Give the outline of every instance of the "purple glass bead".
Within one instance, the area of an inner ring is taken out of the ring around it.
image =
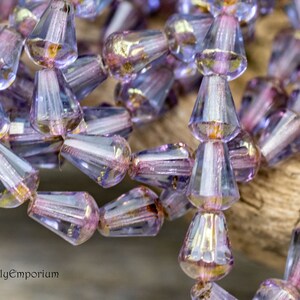
[[[190,0],[178,0],[177,3],[177,9],[178,13],[191,15],[195,15],[199,14],[208,13],[209,5],[210,0],[196,0],[198,1]]]
[[[35,86],[30,116],[31,123],[34,128],[42,133],[54,135],[60,135],[64,136],[68,131],[71,131],[77,127],[83,118],[83,114],[80,106],[65,81],[60,71],[52,69],[44,69],[37,72],[35,76]]]
[[[111,34],[106,40],[103,51],[103,57],[111,73],[117,80],[128,81],[136,77],[137,73],[139,72],[150,63],[159,58],[168,52],[168,42],[165,36],[161,31],[154,30],[134,31],[126,31],[122,33],[119,32]]]
[[[191,203],[189,201],[186,195],[186,191],[185,190],[181,191],[175,190],[171,188],[162,191],[160,195],[160,202],[163,207],[164,212],[165,216],[168,220],[172,221],[179,218],[183,216],[190,211],[193,207]]]
[[[221,287],[215,283],[211,282],[212,283],[203,283],[199,282],[194,285],[191,290],[191,300],[236,300],[238,299],[231,295],[225,290]]]
[[[266,120],[268,116],[280,108],[285,106],[287,101],[287,95],[281,83],[278,79],[270,77],[256,77],[248,82],[247,86],[244,93],[242,101],[241,108],[239,112],[239,116],[242,126],[245,130],[253,135],[255,135],[266,126]]]
[[[79,245],[91,238],[97,228],[99,220],[98,208],[94,199],[87,192],[44,192],[42,193],[37,193],[35,198],[31,199],[28,209],[28,215],[33,219],[73,245]]]
[[[160,3],[164,1],[160,0],[133,0],[134,3],[140,7],[145,15],[148,15],[152,13],[156,12],[159,10],[162,3]]]
[[[165,26],[165,32],[167,36],[169,43],[169,47],[172,54],[180,60],[187,62],[193,62],[197,51],[213,21],[213,18],[209,14],[193,15],[175,14],[170,17],[167,22]]]
[[[295,287],[294,287],[289,283],[285,281],[277,279],[268,279],[263,282],[260,286],[253,299],[254,300],[296,300],[300,299],[300,295],[296,289]]]
[[[233,80],[242,74],[247,69],[247,63],[242,34],[238,20],[234,16],[223,14],[216,17],[203,41],[202,45],[196,55],[196,61],[199,71],[204,75],[210,75],[217,74],[226,76],[228,80]]]
[[[0,139],[1,139],[6,136],[6,135],[9,131],[10,125],[10,120],[1,103],[0,104]]]
[[[64,162],[63,158],[59,156],[61,154],[58,152],[54,152],[52,153],[40,154],[32,156],[26,157],[26,161],[28,161],[34,168],[39,169],[49,169],[49,170],[62,168],[61,167]]]
[[[1,0],[0,3],[0,22],[7,20],[9,16],[13,11],[15,7],[18,3],[18,0]]]
[[[99,213],[100,214],[99,231],[103,236],[110,237],[126,237],[149,236],[156,236],[159,232],[163,224],[164,218],[162,207],[158,200],[158,197],[151,189],[141,186],[132,190],[100,208]]]
[[[105,80],[107,79],[108,75],[106,68],[103,64],[101,56],[97,55],[82,55],[84,56],[79,56],[77,60],[72,64],[61,70],[65,80],[71,89],[77,100],[82,100],[86,97]]]
[[[61,149],[61,155],[88,176],[104,188],[108,188],[117,184],[124,178],[129,167],[131,151],[129,146],[126,140],[119,136],[105,137],[90,135],[74,135],[68,134]]]
[[[268,124],[262,132],[261,136],[258,142],[263,158],[270,166],[275,164],[281,161],[287,157],[290,152],[286,149],[291,146],[294,141],[299,138],[300,134],[300,116],[299,114],[287,109],[283,109],[270,116],[268,120]]]
[[[125,107],[130,112],[133,123],[141,124],[149,122],[159,117],[161,113],[168,95],[174,83],[174,77],[173,73],[169,68],[162,66],[154,67],[144,73],[140,73],[134,80],[129,83],[123,83],[117,86],[115,93],[115,100],[117,104]]]
[[[189,147],[182,143],[175,144],[167,144],[159,147],[138,152],[133,154],[131,160],[131,165],[129,171],[129,176],[134,180],[147,184],[163,188],[171,188],[181,190],[185,188],[190,178],[193,163],[192,152]]]
[[[22,159],[16,155],[10,150],[4,146],[5,145],[0,144],[0,180],[1,184],[0,195],[0,207],[5,208],[14,208],[19,206],[32,197],[35,193],[37,189],[39,181],[38,172],[26,161]]]
[[[74,62],[77,58],[77,47],[75,31],[75,17],[73,5],[67,0],[52,0],[26,41],[26,50],[28,55],[32,60],[35,63],[47,68],[62,68]]]
[[[187,195],[194,206],[195,206],[199,209],[206,210],[223,210],[227,209],[235,203],[240,197],[233,170],[230,162],[227,144],[217,141],[208,141],[200,144],[196,153],[196,159],[187,191]]]
[[[179,255],[179,262],[182,269],[189,277],[204,282],[215,281],[220,279],[227,275],[231,270],[234,262],[230,244],[228,237],[225,217],[222,212],[197,212],[192,221],[189,228]]]
[[[258,4],[259,10],[260,15],[267,15],[272,13],[274,9],[275,5],[275,0],[258,0]]]
[[[247,182],[253,180],[257,173],[260,167],[261,159],[261,155],[260,150],[256,144],[251,136],[245,131],[241,131],[235,138],[228,143],[229,155],[231,164],[234,171],[236,182]]]
[[[80,18],[94,19],[96,17],[104,11],[113,1],[114,0],[71,0],[75,7],[76,16]]]
[[[6,26],[0,26],[0,58],[1,62],[0,69],[0,90],[6,89],[15,81],[19,63],[21,53],[23,46],[23,38],[14,28],[10,28]]]
[[[119,135],[127,139],[132,130],[132,124],[130,115],[126,109],[121,107],[83,107],[84,118],[85,122],[86,129],[86,133],[92,135],[97,135],[108,136]]]
[[[300,6],[298,1],[297,0],[293,0],[289,2],[285,6],[285,11],[288,16],[290,21],[294,28],[299,29],[300,29]],[[274,1],[275,0],[271,1],[274,2]],[[274,3],[273,4],[274,6]]]
[[[295,112],[296,113],[300,114],[300,88],[299,86],[295,88],[291,93],[287,103],[287,108]]]
[[[202,80],[197,99],[189,122],[189,127],[195,137],[201,141],[206,141],[212,139],[227,141],[235,137],[240,132],[240,126],[229,85],[225,77],[219,76],[205,76]]]
[[[289,248],[288,256],[287,256],[285,272],[284,279],[287,281],[299,290],[300,286],[300,227],[296,227],[293,231],[291,241]]]

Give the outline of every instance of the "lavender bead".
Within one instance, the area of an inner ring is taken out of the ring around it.
[[[296,113],[300,114],[300,87],[296,87],[291,93],[287,103],[287,108],[295,112]]]
[[[163,224],[164,218],[162,208],[158,200],[158,196],[151,190],[145,187],[139,187],[132,190],[100,208],[99,212],[100,216],[100,220],[98,229],[101,234],[107,237],[131,237],[152,236],[156,236],[159,232]]]
[[[1,103],[0,104],[0,139],[1,139],[6,136],[6,135],[9,131],[10,125],[10,120]]]
[[[296,0],[292,0],[285,5],[285,11],[288,16],[290,21],[295,29],[300,29],[300,6],[298,1]],[[274,2],[274,0],[272,1]],[[272,4],[274,5],[274,3]]]
[[[221,287],[215,283],[203,283],[199,282],[194,285],[191,290],[191,300],[236,300],[238,299],[231,295],[225,290]]]
[[[7,20],[9,16],[13,11],[15,7],[18,3],[18,0],[3,0],[1,1],[0,2],[0,22]]]
[[[76,12],[76,16],[80,18],[94,19],[96,17],[102,13],[113,1],[114,0],[72,0],[73,5],[74,4]]]
[[[273,12],[275,5],[275,0],[258,0],[259,13],[264,16],[265,15],[271,14]]]
[[[79,245],[91,238],[97,228],[99,220],[98,208],[94,199],[87,192],[45,192],[41,193],[37,193],[35,198],[31,200],[28,209],[28,216],[58,235],[73,245]]]
[[[177,12],[182,14],[195,15],[199,14],[208,13],[209,5],[210,5],[210,1],[206,0],[200,0],[196,1],[192,0],[178,0],[177,3]]]

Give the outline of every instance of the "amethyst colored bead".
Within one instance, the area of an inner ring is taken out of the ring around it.
[[[236,298],[230,294],[225,290],[217,284],[212,282],[208,283],[204,283],[200,282],[194,285],[191,290],[191,300],[237,300],[237,298]]]
[[[74,5],[77,17],[82,18],[93,19],[103,12],[113,1],[114,0],[71,0],[71,1]]]
[[[84,56],[79,56],[77,60],[72,64],[61,70],[65,80],[71,89],[77,100],[82,100],[86,97],[104,81],[108,76],[107,70],[103,64],[101,56],[97,55],[82,55]]]
[[[178,0],[177,3],[177,9],[178,13],[191,15],[195,15],[199,14],[208,13],[209,6],[209,2],[211,1],[205,0],[196,0],[198,1],[190,0]]]
[[[35,197],[30,202],[28,209],[28,216],[58,235],[74,246],[79,245],[91,238],[97,228],[99,220],[98,208],[94,199],[87,192],[44,192],[40,193],[37,193]]]
[[[299,86],[295,88],[291,93],[287,103],[287,108],[295,112],[296,113],[300,114],[300,88]]]
[[[135,32],[131,31],[119,32],[111,34],[106,40],[103,51],[103,57],[109,69],[112,76],[119,80],[128,81],[136,77],[138,72],[139,72],[150,63],[159,58],[168,52],[168,42],[165,36],[161,31],[153,30],[144,30]]]
[[[163,1],[161,0],[133,0],[133,1],[136,5],[140,7],[145,15],[148,15],[152,13],[157,12],[160,8]]]
[[[0,2],[0,22],[7,20],[9,16],[13,11],[15,7],[18,3],[18,0],[3,0],[1,1]]]
[[[39,169],[49,169],[49,170],[62,168],[60,167],[64,164],[64,159],[61,157],[59,152],[52,152],[54,153],[49,153],[36,155],[27,157],[25,158],[34,168]]]
[[[100,214],[99,231],[103,236],[110,237],[131,237],[152,236],[156,236],[159,232],[163,224],[164,218],[163,210],[158,200],[158,196],[148,188],[142,186],[132,190],[100,208],[99,213]]]
[[[275,0],[258,0],[258,4],[259,10],[260,15],[267,15],[272,13],[274,9],[275,5]]]
[[[191,174],[193,162],[192,153],[188,146],[182,143],[178,143],[176,144],[167,144],[159,147],[138,152],[133,154],[131,160],[131,165],[129,171],[129,176],[134,180],[147,184],[163,188],[171,188],[181,190],[185,188],[188,183]]]
[[[220,279],[227,275],[231,270],[234,262],[230,244],[228,237],[225,217],[222,212],[197,212],[192,220],[179,255],[179,262],[182,269],[188,276],[199,281],[204,282],[215,281]]]

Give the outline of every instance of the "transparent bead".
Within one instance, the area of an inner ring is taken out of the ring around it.
[[[191,15],[195,15],[199,14],[208,13],[209,6],[210,2],[210,0],[178,0],[177,3],[177,9],[178,13]]]
[[[300,114],[300,87],[296,87],[291,93],[287,103],[287,108],[295,112],[296,113]]]
[[[28,55],[32,60],[35,63],[47,68],[62,68],[74,62],[77,58],[77,47],[75,29],[75,17],[73,5],[67,0],[52,0],[32,32],[29,36],[26,42],[26,50]]]
[[[300,29],[300,5],[298,1],[296,0],[292,0],[285,5],[285,11],[288,17],[294,28]],[[275,1],[273,0],[272,2],[274,7],[275,2],[274,4]]]
[[[108,237],[127,237],[156,236],[159,232],[163,224],[164,218],[162,207],[158,201],[158,196],[151,190],[145,187],[138,187],[121,196],[115,200],[101,207],[99,211],[100,215],[100,220],[98,229],[101,234]]]
[[[75,7],[76,15],[77,17],[82,18],[93,19],[103,12],[112,2],[112,0],[72,0],[73,3]]]
[[[225,290],[221,287],[215,283],[211,282],[212,283],[203,283],[199,282],[194,285],[191,290],[191,300],[236,300],[238,299],[231,295]]]
[[[235,137],[240,130],[240,126],[229,85],[225,77],[217,76],[205,76],[202,81],[197,98],[189,123],[189,127],[195,138],[204,141],[215,139],[227,141]]]
[[[54,152],[56,153],[50,153],[42,154],[26,157],[26,159],[34,168],[39,169],[46,169],[50,170],[55,169],[60,169],[62,166],[64,162],[64,159],[60,157],[59,156],[59,152]]]
[[[73,245],[79,245],[91,238],[97,228],[99,220],[98,207],[94,199],[87,192],[44,192],[42,193],[37,193],[35,197],[30,202],[28,209],[28,215],[33,219]]]
[[[196,55],[196,61],[199,71],[204,75],[210,75],[215,74],[227,76],[227,80],[232,80],[240,76],[247,68],[247,62],[242,34],[238,20],[233,16],[225,14],[222,14],[217,16],[204,39],[201,47]]]
[[[69,134],[65,140],[61,150],[61,155],[67,160],[100,185],[105,188],[108,188],[117,184],[124,178],[129,167],[131,151],[129,146],[126,140],[119,136],[105,137],[90,135],[83,135],[79,134],[77,135]]]
[[[0,104],[0,139],[1,139],[6,136],[6,135],[9,131],[10,125],[10,120],[1,103]]]
[[[165,36],[161,31],[154,30],[134,31],[119,32],[111,34],[106,40],[103,50],[103,57],[109,69],[112,76],[121,81],[129,81],[136,77],[138,72],[139,72],[150,63],[159,58],[168,52],[168,42]]]
[[[170,17],[167,22],[165,26],[165,32],[167,36],[171,53],[179,59],[185,62],[194,62],[195,55],[213,21],[213,19],[210,15],[206,14],[198,15],[193,15],[175,14]]]
[[[35,76],[35,86],[32,105],[30,114],[31,114],[30,120],[33,127],[40,132],[45,134],[58,135],[64,136],[67,132],[71,131],[76,128],[81,121],[83,116],[81,108],[65,81],[60,71],[52,69],[44,69],[37,72]]]
[[[188,276],[199,281],[204,282],[215,281],[220,279],[227,275],[231,270],[233,266],[233,258],[230,243],[228,237],[225,217],[222,212],[210,213],[212,212],[197,212],[192,221],[189,228],[179,255],[179,262],[182,269]]]

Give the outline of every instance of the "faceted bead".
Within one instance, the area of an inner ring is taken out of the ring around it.
[[[184,190],[175,190],[171,188],[166,189],[161,192],[160,196],[160,202],[163,207],[164,213],[166,218],[171,221],[181,217],[191,210],[193,207],[191,203],[189,201],[186,195],[186,191]]]
[[[97,55],[82,55],[84,56],[79,56],[77,60],[72,64],[61,70],[65,80],[70,87],[77,100],[82,100],[86,97],[105,80],[108,76],[107,71],[103,64],[101,56]]]
[[[247,182],[253,180],[257,173],[260,167],[261,159],[261,155],[260,151],[258,147],[251,136],[247,132],[243,130],[233,140],[228,143],[229,155],[231,164],[234,171],[236,182]]]
[[[240,127],[229,85],[225,77],[218,76],[205,76],[202,81],[197,98],[189,123],[189,127],[192,132],[194,137],[202,141],[205,141],[213,139],[219,139],[224,141],[228,141],[236,136],[240,130]]]
[[[185,62],[194,62],[195,55],[205,36],[213,21],[213,19],[210,15],[206,14],[193,15],[175,14],[170,17],[167,22],[165,26],[165,32],[169,41],[169,45],[171,53],[179,59]]]
[[[50,170],[55,169],[60,169],[62,166],[64,162],[64,159],[59,156],[59,152],[52,152],[54,153],[49,153],[36,155],[32,156],[26,157],[26,159],[34,168],[39,169],[46,169]]]
[[[196,0],[198,1],[190,0],[178,0],[177,3],[177,9],[178,13],[190,15],[195,15],[199,14],[208,13],[209,6],[210,4],[210,0]]]
[[[290,21],[294,28],[300,29],[300,6],[298,1],[296,0],[292,0],[286,4],[284,8],[286,13],[289,18]],[[274,0],[272,1],[274,2]],[[274,5],[274,3],[272,4]]]
[[[0,180],[1,184],[0,195],[0,207],[5,208],[12,208],[17,207],[33,196],[37,189],[39,181],[38,172],[26,161],[22,159],[9,150],[4,145],[0,144]]]
[[[117,86],[115,93],[115,100],[117,104],[125,107],[130,112],[133,123],[141,124],[146,123],[158,118],[164,106],[167,97],[174,83],[174,76],[172,70],[163,66],[154,67],[144,73],[140,73],[134,80],[129,83],[123,83]]]
[[[159,147],[138,152],[133,154],[131,160],[131,165],[129,171],[129,176],[134,180],[147,184],[163,188],[171,188],[181,190],[187,186],[191,174],[193,163],[192,152],[189,147],[182,143],[175,144],[167,144]]]
[[[103,51],[103,57],[111,73],[117,80],[128,81],[136,77],[137,73],[149,64],[162,56],[168,52],[168,43],[166,37],[161,31],[153,30],[144,30],[135,32],[131,31],[119,32],[111,34],[106,40]]]
[[[92,135],[97,135],[108,136],[119,135],[127,139],[132,130],[132,124],[130,115],[126,109],[121,107],[83,107],[84,118],[86,127],[86,133]]]
[[[67,136],[61,149],[61,155],[88,176],[104,188],[108,188],[117,184],[124,178],[129,167],[131,151],[129,146],[126,140],[120,136],[106,137],[91,135],[70,135]]]
[[[0,90],[6,89],[15,81],[19,63],[21,53],[23,46],[23,38],[14,28],[10,28],[6,26],[0,26],[0,59],[1,63],[0,68]]]
[[[225,290],[221,287],[215,283],[212,282],[208,283],[203,283],[199,282],[194,285],[191,290],[191,300],[236,300],[238,299],[231,295]]]
[[[45,134],[58,135],[64,136],[67,132],[76,128],[82,119],[83,116],[81,108],[65,81],[60,71],[52,69],[44,69],[37,72],[35,76],[35,86],[31,111],[31,123],[34,128],[40,132]]]
[[[33,219],[73,245],[79,245],[91,238],[97,228],[99,220],[98,207],[94,199],[87,192],[44,192],[42,193],[37,193],[35,198],[31,200],[28,209],[28,215]]]
[[[287,99],[287,95],[281,83],[278,79],[270,77],[256,77],[248,82],[247,86],[244,93],[242,100],[241,108],[239,112],[239,117],[243,128],[247,131],[253,135],[256,135],[261,129],[265,128],[266,120],[268,116],[280,108],[286,105]]]
[[[158,200],[158,196],[148,188],[141,186],[132,190],[100,208],[99,213],[100,217],[99,228],[98,226],[99,231],[103,236],[110,237],[131,237],[152,236],[156,236],[159,232],[163,224],[164,218],[163,210]]]
[[[204,75],[218,74],[227,76],[227,80],[233,80],[242,74],[247,69],[247,62],[241,30],[238,20],[233,16],[222,14],[217,16],[204,39],[202,45],[198,51],[199,51],[196,55],[196,61],[199,71]]]
[[[18,0],[3,0],[1,1],[0,2],[0,22],[7,20],[9,16],[13,11],[15,6],[18,4]]]
[[[70,4],[68,0],[52,0],[27,40],[26,45],[26,51],[30,58],[37,64],[47,68],[62,68],[74,62],[77,57],[77,47],[75,31],[74,8],[72,4]]]
[[[182,269],[189,277],[204,282],[215,281],[220,279],[227,275],[231,270],[234,262],[230,244],[228,237],[225,217],[222,212],[197,212],[192,221],[189,228],[179,255],[179,262]]]
[[[285,281],[277,279],[266,279],[260,286],[253,299],[254,300],[296,300],[300,299],[300,295],[296,289],[295,287],[294,287],[289,283]]]
[[[77,17],[82,18],[93,19],[103,12],[112,2],[114,0],[72,0],[73,3],[75,7]]]
[[[259,11],[260,15],[267,15],[272,13],[274,9],[275,5],[275,0],[258,0]]]
[[[8,133],[10,126],[10,120],[3,107],[0,101],[0,139],[1,139]]]
[[[300,288],[300,227],[296,227],[293,231],[291,241],[287,258],[284,279],[286,280],[295,287],[299,290]]]
[[[262,134],[258,142],[263,157],[267,163],[271,166],[286,158],[286,148],[289,148],[294,141],[300,136],[300,115],[290,110],[286,109],[283,109],[278,112],[271,115],[268,120],[268,124],[262,132]]]
[[[226,144],[218,141],[208,141],[200,144],[196,153],[196,157],[190,181],[188,186],[187,195],[194,206],[204,210],[223,210],[227,209],[235,203],[240,197],[233,170],[230,162],[228,148]]]

